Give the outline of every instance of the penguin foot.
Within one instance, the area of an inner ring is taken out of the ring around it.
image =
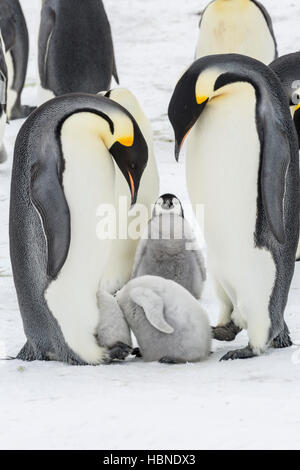
[[[11,114],[9,119],[11,120],[22,119],[26,118],[37,108],[25,105],[23,106],[16,107],[12,109]]]
[[[220,341],[224,341],[228,342],[232,341],[236,338],[237,334],[241,332],[242,330],[238,327],[232,321],[226,325],[218,327],[218,326],[212,328],[213,339],[219,340]]]
[[[248,344],[248,346],[242,349],[230,351],[220,359],[220,363],[222,361],[234,360],[241,359],[247,359],[252,358],[257,356],[257,354],[255,354],[250,346]]]
[[[110,360],[124,360],[128,357],[127,356],[131,354],[132,350],[133,349],[129,346],[121,342],[117,342],[113,347],[109,349],[109,356]]]
[[[179,363],[176,359],[168,357],[168,356],[164,357],[159,360],[159,363],[164,364],[174,365]]]
[[[140,349],[141,348],[136,347],[138,348],[134,348],[131,353],[131,355],[135,356],[137,358],[141,358],[143,357],[141,352]]]
[[[292,341],[290,337],[290,333],[288,328],[286,324],[285,323],[283,331],[272,341],[271,345],[273,348],[280,349],[291,347],[293,345]]]

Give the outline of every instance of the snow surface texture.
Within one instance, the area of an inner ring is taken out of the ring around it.
[[[300,346],[283,350],[269,350],[265,356],[245,361],[219,363],[219,359],[230,349],[247,345],[247,335],[243,331],[233,344],[213,343],[214,354],[204,363],[189,365],[168,366],[159,364],[146,364],[139,360],[98,367],[73,367],[60,363],[24,363],[16,361],[0,362],[0,448],[21,449],[225,449],[300,448]],[[155,151],[159,164],[162,192],[173,192],[187,204],[183,159],[176,165],[173,154],[173,133],[167,118],[167,106],[176,82],[182,72],[193,60],[198,30],[199,13],[206,4],[206,0],[143,0],[105,0],[105,4],[112,28],[121,86],[130,88],[137,96],[153,124],[155,140]],[[8,244],[8,217],[10,177],[14,142],[22,121],[16,121],[7,126],[5,138],[9,159],[0,169],[0,355],[15,355],[25,342],[10,266]],[[263,0],[272,15],[280,54],[300,50],[300,33],[299,28],[300,6],[297,0]],[[36,32],[39,0],[21,0],[30,30],[31,49],[27,83],[23,98],[24,103],[34,105],[36,101]],[[300,340],[300,262],[297,270],[291,291],[286,317],[294,341]],[[217,307],[209,285],[205,294],[205,303],[213,325],[217,317]]]

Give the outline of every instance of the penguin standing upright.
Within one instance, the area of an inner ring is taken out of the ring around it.
[[[177,158],[184,139],[189,131],[187,154],[187,183],[190,196],[197,214],[198,205],[204,206],[204,231],[208,252],[208,264],[216,286],[216,292],[221,305],[221,312],[219,324],[215,331],[215,338],[224,340],[224,330],[228,332],[228,339],[233,339],[241,327],[247,329],[250,343],[246,348],[228,353],[223,359],[249,358],[262,353],[268,346],[283,347],[291,344],[287,327],[284,322],[284,312],[294,271],[294,263],[299,233],[299,181],[298,142],[285,95],[279,80],[272,70],[257,60],[236,54],[210,56],[195,61],[178,82],[169,106],[169,117],[175,131]]]
[[[7,100],[7,70],[4,53],[1,42],[0,40],[0,164],[7,160],[7,155],[6,150],[3,143],[3,139],[7,120],[7,104],[6,106]]]
[[[29,49],[29,40],[27,27],[25,19],[19,0],[0,0],[0,27],[5,49],[5,56],[8,72],[8,85],[7,108],[7,114],[9,119],[18,119],[27,117],[34,109],[34,107],[26,106],[21,106],[21,95],[24,85],[26,77],[28,63]]]
[[[121,88],[116,88],[106,93],[106,97],[108,97],[128,110],[135,119],[144,137],[148,147],[148,161],[142,177],[136,206],[137,214],[134,209],[130,211],[131,202],[131,198],[129,189],[120,170],[116,166],[116,205],[119,206],[119,211],[121,219],[117,225],[119,237],[112,242],[113,246],[109,263],[102,279],[102,288],[113,294],[124,285],[130,278],[137,246],[151,216],[153,207],[157,199],[159,192],[159,176],[153,148],[153,133],[150,121],[146,116],[136,98],[129,90]],[[135,222],[137,215],[139,221],[137,229],[137,234],[130,232],[130,224]],[[126,236],[120,238],[120,231],[126,233]]]
[[[40,104],[56,96],[74,92],[83,92],[95,94],[103,90],[109,90],[112,77],[119,83],[117,74],[111,30],[102,1],[98,0],[43,0],[42,4],[38,46],[39,71],[41,86],[38,99]]]
[[[267,11],[263,5],[255,0],[214,0],[207,6],[202,15],[199,27],[199,33],[196,51],[196,58],[200,58],[208,55],[219,54],[236,53],[249,56],[268,64],[277,57],[277,45],[273,30],[272,21]]]
[[[291,112],[297,132],[299,144],[299,150],[300,148],[300,52],[296,52],[280,57],[270,64],[271,69],[275,72],[281,81],[287,96]],[[300,262],[300,238],[296,256],[296,260]]]
[[[10,250],[14,279],[27,342],[17,357],[24,360],[42,360],[53,359],[78,364],[97,364],[107,360],[108,352],[96,342],[96,337],[99,320],[97,297],[99,283],[109,257],[112,240],[101,237],[97,230],[97,211],[103,204],[115,208],[115,170],[113,160],[116,162],[131,189],[132,203],[136,202],[139,185],[148,157],[147,145],[135,120],[124,108],[110,100],[101,96],[85,94],[72,94],[49,101],[32,113],[19,132],[16,143],[12,174],[10,216]]]

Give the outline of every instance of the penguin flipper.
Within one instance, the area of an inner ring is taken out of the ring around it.
[[[55,25],[56,15],[54,10],[48,6],[43,5],[41,15],[41,23],[39,33],[39,44],[38,57],[39,73],[42,87],[46,89],[48,88],[47,77],[47,65],[49,46],[51,38]]]
[[[48,257],[47,262],[47,275],[53,279],[56,278],[66,259],[69,250],[70,242],[70,214],[66,199],[58,176],[56,158],[48,150],[47,155],[49,158],[36,162],[31,169],[31,179],[30,190],[31,200],[41,219],[47,244]]]
[[[262,198],[267,220],[274,236],[280,244],[284,244],[286,240],[285,229],[284,198],[286,190],[286,175],[290,163],[293,150],[287,136],[286,131],[280,121],[279,117],[275,115],[275,110],[269,109],[268,116],[262,117],[263,129],[263,136],[262,143],[263,147],[262,154],[261,186],[262,190]]]
[[[133,302],[143,308],[145,315],[147,319],[153,327],[162,332],[166,334],[170,334],[174,333],[174,329],[167,322],[164,316],[164,306],[163,299],[159,296],[150,288],[134,287],[130,292],[130,296]]]

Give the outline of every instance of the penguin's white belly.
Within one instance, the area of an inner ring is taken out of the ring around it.
[[[219,97],[209,103],[193,129],[188,143],[187,164],[187,181],[191,199],[193,204],[204,204],[204,225],[203,229],[208,248],[208,259],[211,271],[223,288],[234,306],[234,320],[242,327],[249,328],[249,319],[256,316],[260,320],[251,324],[259,325],[257,344],[263,343],[263,336],[267,334],[270,323],[268,308],[276,274],[276,268],[270,252],[256,248],[254,242],[254,235],[256,227],[257,203],[257,193],[260,147],[255,120],[255,96],[253,88],[248,85],[233,85],[240,88],[240,93]],[[252,338],[257,333],[252,331]],[[264,330],[265,334],[260,333]]]
[[[199,33],[196,54],[197,58],[203,57],[207,55],[233,53],[237,53],[249,56],[268,64],[275,59],[275,46],[274,41],[262,12],[250,1],[246,5],[239,8],[232,2],[225,2],[220,6],[213,4],[207,8],[202,21]]]
[[[55,94],[50,90],[44,89],[40,84],[38,87],[38,106],[40,106],[46,102],[54,98],[55,98]]]
[[[101,288],[110,293],[114,293],[126,284],[130,278],[138,242],[145,229],[152,214],[153,206],[158,196],[159,188],[159,181],[156,163],[152,148],[152,138],[145,134],[148,143],[149,151],[149,157],[147,166],[142,177],[136,205],[129,211],[131,203],[131,197],[127,182],[118,167],[116,165],[116,207],[119,207],[118,215],[119,219],[117,224],[118,232],[118,238],[112,241],[111,255],[101,282]]]
[[[12,56],[10,52],[5,53],[5,57],[7,68],[8,81],[7,92],[7,110],[8,118],[10,118],[12,109],[14,107],[17,97],[17,93],[16,91],[12,89],[14,78],[14,68]]]
[[[97,223],[97,209],[102,203],[109,204],[114,204],[114,168],[111,157],[98,135],[90,135],[83,139],[80,130],[80,113],[68,119],[63,126],[61,136],[63,153],[65,160],[65,170],[63,176],[63,188],[70,211],[71,227],[71,238],[69,252],[64,265],[59,274],[58,278],[50,284],[45,296],[50,310],[58,322],[67,343],[72,350],[88,363],[100,363],[103,358],[103,349],[98,346],[94,337],[99,321],[99,315],[96,297],[101,274],[108,259],[111,241],[107,240],[99,240],[96,235]]]

